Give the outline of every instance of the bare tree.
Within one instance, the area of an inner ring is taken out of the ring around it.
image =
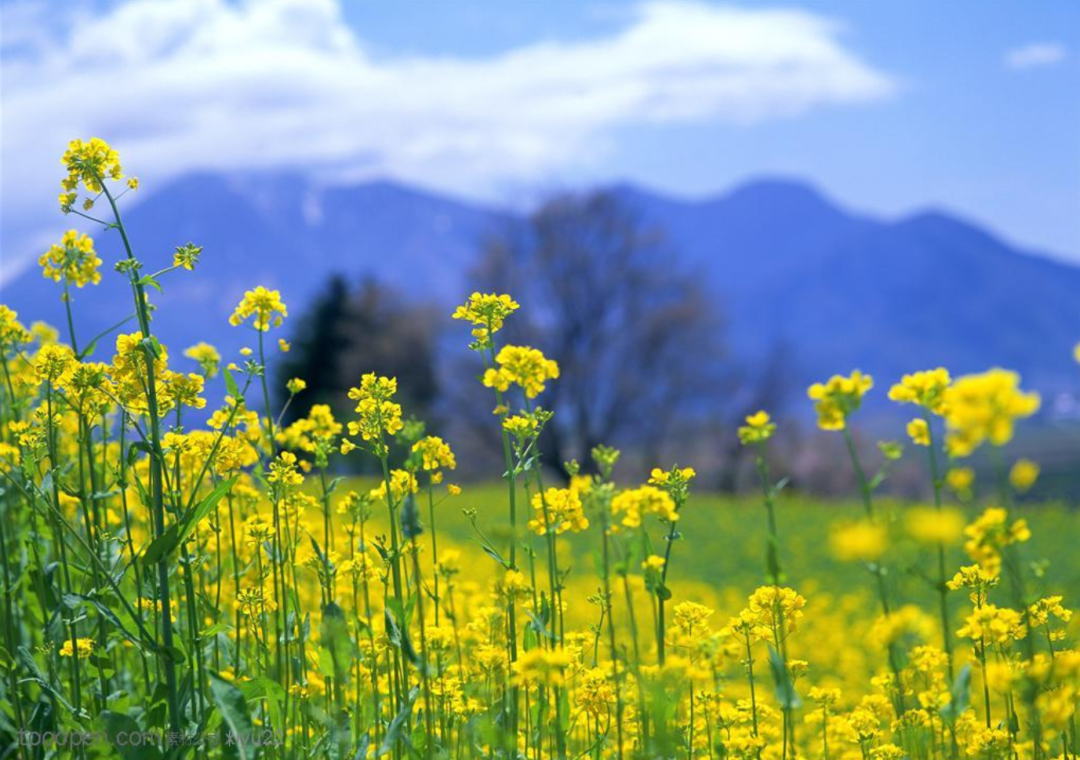
[[[559,363],[562,373],[544,401],[557,411],[549,440],[544,445],[549,463],[556,465],[571,457],[585,462],[592,447],[601,442],[636,447],[645,453],[658,451],[671,425],[682,416],[704,414],[715,401],[713,383],[721,356],[719,314],[692,274],[682,268],[660,231],[647,225],[637,211],[612,191],[554,194],[523,222],[512,223],[486,242],[477,280],[487,288],[511,293],[524,307],[508,324],[510,340],[535,345]]]

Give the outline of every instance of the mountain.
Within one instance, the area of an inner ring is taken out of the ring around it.
[[[784,179],[765,179],[741,185],[729,193],[699,200],[676,199],[627,184],[610,188],[667,238],[674,265],[693,273],[724,308],[730,346],[745,361],[758,361],[780,346],[790,359],[792,379],[798,384],[858,367],[889,383],[905,371],[942,364],[958,374],[1001,364],[1021,371],[1027,384],[1049,395],[1078,391],[1080,376],[1070,354],[1080,335],[1080,269],[1011,246],[980,227],[936,210],[897,220],[882,220],[848,210],[806,184]],[[515,214],[384,181],[345,187],[318,187],[296,174],[233,176],[202,174],[181,178],[133,206],[125,215],[133,245],[152,270],[168,265],[172,246],[192,241],[206,248],[197,273],[170,274],[155,301],[161,308],[158,335],[174,352],[203,338],[230,352],[251,341],[251,333],[227,327],[227,318],[244,290],[258,283],[280,289],[293,315],[300,314],[331,273],[375,277],[398,288],[405,297],[451,305],[471,291],[468,274],[484,237],[521,221]],[[73,305],[86,332],[82,342],[128,315],[130,296],[120,277],[107,273],[101,286],[75,291]],[[59,289],[32,266],[3,286],[0,298],[27,318],[63,324]],[[108,262],[122,254],[116,232],[97,233],[99,254]]]

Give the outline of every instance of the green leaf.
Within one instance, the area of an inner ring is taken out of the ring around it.
[[[70,593],[63,596],[64,605],[72,609],[81,604],[89,605],[105,618],[128,640],[145,651],[145,643],[134,634],[126,629],[115,613],[100,600],[82,594]]]
[[[137,456],[139,452],[146,453],[148,456],[152,454],[153,450],[151,446],[147,442],[141,441],[136,441],[131,444],[128,450],[127,459],[127,466],[132,468],[137,460]]]
[[[320,655],[320,668],[324,674],[339,680],[347,680],[355,654],[355,646],[349,635],[348,626],[344,613],[336,603],[330,601],[323,609],[320,630],[320,643],[323,649]]]
[[[163,288],[157,280],[152,279],[146,284],[148,284],[160,293],[163,293]]]
[[[241,397],[239,389],[236,382],[227,366],[223,366],[222,371],[228,395],[235,400],[239,401]]]
[[[401,615],[404,621],[400,625],[389,603],[384,610],[387,635],[391,644],[402,651],[412,664],[418,668],[422,668],[422,663],[411,642],[408,629],[408,615]],[[388,600],[393,602],[398,600]]]
[[[224,623],[216,623],[200,631],[199,638],[204,641],[211,639],[219,634],[231,631],[233,628],[230,624]]]
[[[769,650],[769,661],[776,688],[777,699],[783,709],[789,710],[800,708],[802,703],[795,690],[784,658],[770,645]]]
[[[238,476],[222,482],[209,494],[191,509],[181,519],[169,526],[164,533],[152,540],[139,560],[145,565],[151,565],[164,559],[182,543],[200,521],[208,515],[231,489]]]
[[[492,547],[486,544],[482,546],[483,551],[505,568],[509,569],[509,563],[501,556],[499,552]]]
[[[130,741],[130,737],[143,734],[135,719],[127,715],[106,710],[100,714],[100,718],[104,725],[111,747],[125,760],[160,760],[162,753],[157,747],[149,744],[135,744]],[[124,734],[124,741],[117,741],[118,734]]]
[[[359,744],[358,749],[354,757],[354,760],[366,760],[371,741],[370,733],[365,733],[361,738]]]
[[[375,757],[380,757],[390,752],[394,747],[404,736],[404,729],[412,710],[413,705],[419,692],[418,688],[414,686],[410,691],[406,702],[388,726],[384,740]]]
[[[968,706],[970,695],[971,666],[969,662],[958,672],[951,689],[950,702],[941,708],[940,713],[947,724],[952,726],[966,710]]]
[[[212,671],[209,676],[211,695],[231,735],[237,755],[242,760],[247,760],[255,757],[255,747],[251,742],[253,735],[253,728],[246,700],[243,694],[238,688]]]

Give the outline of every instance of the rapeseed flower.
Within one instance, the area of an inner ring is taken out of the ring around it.
[[[490,368],[485,371],[482,381],[485,387],[493,388],[503,393],[507,392],[511,385],[519,385],[527,398],[534,398],[544,391],[548,381],[559,377],[559,369],[557,363],[544,357],[543,352],[529,347],[508,345],[502,348],[494,359],[498,368]]]
[[[1020,389],[1020,378],[1016,373],[1000,369],[993,369],[984,373],[960,377],[944,392],[945,416],[947,429],[946,448],[952,457],[967,457],[986,441],[995,446],[1001,446],[1012,440],[1016,420],[1032,416],[1041,407],[1039,394],[1025,392]]]
[[[872,377],[855,370],[849,377],[834,375],[825,383],[816,383],[810,386],[807,392],[809,398],[815,402],[815,407],[818,417],[818,426],[825,430],[842,430],[846,428],[848,417],[860,407],[863,396],[874,386]]]
[[[615,521],[614,530],[620,527],[632,529],[640,527],[644,516],[651,515],[658,517],[661,521],[672,522],[677,521],[679,516],[676,507],[676,503],[668,493],[651,485],[646,485],[636,489],[625,490],[614,497],[611,502],[611,512]]]
[[[1011,468],[1009,474],[1009,481],[1013,488],[1019,493],[1025,493],[1030,490],[1036,481],[1040,473],[1040,469],[1038,464],[1028,459],[1019,459]]]
[[[61,160],[69,175],[61,181],[62,191],[60,198],[60,206],[65,212],[69,211],[76,201],[80,185],[94,195],[104,192],[103,183],[107,180],[122,180],[124,176],[118,153],[110,145],[100,138],[93,137],[88,141],[77,139],[70,142]],[[131,189],[137,188],[137,181],[134,186],[130,185]]]
[[[60,243],[52,245],[39,259],[38,263],[43,269],[43,276],[56,282],[65,281],[81,288],[88,284],[98,284],[101,279],[99,268],[102,262],[95,251],[93,241],[90,237],[75,230],[69,230],[63,236]]]
[[[869,520],[859,521],[835,526],[830,535],[830,545],[834,556],[843,561],[871,561],[879,559],[885,552],[888,546],[888,534],[883,526]]]
[[[535,516],[528,523],[528,528],[538,535],[545,535],[550,529],[557,534],[568,532],[580,532],[588,528],[589,522],[582,509],[582,502],[576,490],[571,488],[548,488],[544,492],[534,494],[531,501]]]
[[[949,372],[945,369],[940,367],[936,369],[917,372],[903,376],[900,382],[891,387],[888,394],[890,399],[899,403],[910,403],[921,407],[934,414],[942,415],[946,412],[945,393],[951,381]]]
[[[229,319],[231,325],[238,326],[254,315],[253,325],[256,330],[264,332],[269,330],[271,326],[279,327],[288,315],[287,308],[281,298],[280,291],[267,289],[263,286],[258,286],[254,289],[247,291]]]
[[[771,422],[770,415],[764,411],[759,411],[746,417],[744,426],[739,427],[737,432],[741,443],[745,445],[758,445],[770,439],[776,430],[776,424]]]
[[[212,378],[216,376],[219,370],[221,359],[220,354],[216,348],[208,343],[201,342],[191,346],[184,351],[183,355],[188,358],[192,359],[198,363],[207,377]]]
[[[96,643],[93,639],[87,638],[76,638],[74,647],[70,639],[65,640],[59,651],[59,655],[63,657],[75,657],[79,659],[89,658],[92,653]]]
[[[956,509],[947,508],[941,509],[930,507],[916,506],[907,510],[904,515],[904,525],[908,534],[918,542],[930,545],[943,544],[951,544],[962,536],[966,523],[963,513]]]
[[[466,320],[474,325],[473,335],[479,340],[485,341],[489,339],[491,335],[502,328],[506,317],[518,309],[520,305],[507,294],[484,294],[475,291],[469,298],[466,303],[456,308],[452,315],[453,320]]]

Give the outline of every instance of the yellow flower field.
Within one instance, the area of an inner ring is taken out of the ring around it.
[[[140,187],[105,141],[72,141],[65,156],[60,207],[118,236],[126,256],[108,265],[130,281],[138,329],[81,343],[69,290],[97,284],[105,265],[91,236],[70,231],[39,260],[67,307],[68,323],[58,331],[0,305],[0,545],[4,587],[0,732],[3,757],[165,758],[653,758],[1066,760],[1080,756],[1078,622],[1071,611],[1080,585],[1080,516],[1063,508],[1016,506],[1038,477],[1037,463],[1009,458],[1008,443],[1041,400],[1002,368],[960,378],[934,367],[886,383],[856,371],[812,385],[807,394],[820,428],[841,437],[858,487],[848,502],[825,504],[794,494],[769,466],[768,447],[783,431],[764,410],[747,417],[738,437],[756,456],[761,495],[724,500],[698,489],[698,472],[659,462],[645,483],[623,481],[616,449],[602,446],[557,474],[539,466],[543,427],[561,410],[544,408],[544,390],[559,379],[559,367],[537,347],[508,345],[499,333],[521,307],[511,295],[473,293],[453,312],[490,398],[492,437],[501,441],[506,467],[483,485],[458,485],[453,442],[428,433],[398,402],[397,380],[372,367],[349,392],[354,414],[338,421],[324,404],[287,426],[269,391],[267,373],[288,345],[278,333],[288,316],[287,295],[253,283],[224,329],[249,330],[254,348],[232,362],[209,344],[167,348],[155,339],[153,296],[168,279],[197,276],[201,248],[181,245],[167,263],[140,259],[124,232],[121,198]],[[849,432],[867,393],[882,393],[911,413],[904,444],[883,441],[871,463]],[[879,494],[890,466],[901,457],[919,457],[931,474],[927,504],[903,504]],[[1000,463],[998,482],[977,484],[965,458],[988,447]],[[369,479],[334,478],[338,465],[363,458],[382,475]],[[208,399],[205,380],[223,375],[227,396]],[[293,379],[287,404],[305,390],[304,378]]]

